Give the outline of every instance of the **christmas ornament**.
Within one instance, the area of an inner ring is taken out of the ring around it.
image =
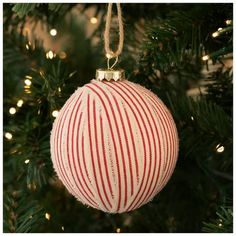
[[[51,156],[54,168],[59,177],[70,193],[74,195],[80,202],[103,211],[113,213],[120,213],[130,211],[138,208],[153,199],[156,194],[165,186],[172,174],[177,160],[178,150],[178,136],[174,121],[169,111],[160,99],[150,91],[139,85],[125,80],[124,70],[112,70],[115,63],[110,67],[109,60],[114,57],[118,60],[118,56],[122,50],[122,44],[119,45],[118,49],[114,54],[109,48],[109,43],[105,40],[106,53],[112,56],[108,58],[108,70],[97,70],[96,79],[75,91],[62,108],[53,125],[51,136]],[[108,16],[105,33],[105,39],[110,26],[111,10],[112,4],[108,6]],[[121,19],[120,5],[117,3],[118,18]],[[119,23],[120,31],[123,31],[122,24]],[[119,41],[123,43],[122,33]]]

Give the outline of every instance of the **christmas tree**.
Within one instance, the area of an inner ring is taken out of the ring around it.
[[[104,232],[130,233],[191,232],[233,232],[233,125],[232,121],[233,107],[232,63],[233,59],[233,4],[171,4],[125,3],[121,4],[124,20],[125,35],[124,48],[119,60],[119,66],[124,69],[128,80],[138,83],[156,93],[170,110],[177,126],[179,138],[179,153],[176,168],[170,180],[162,191],[151,201],[137,210],[120,214],[109,214],[83,205],[68,192],[55,173],[50,156],[50,132],[54,121],[63,105],[75,90],[89,82],[95,75],[96,68],[106,67],[103,36],[107,4],[97,3],[13,3],[4,3],[3,8],[3,123],[4,140],[3,145],[3,232],[19,233],[32,232],[66,232],[70,233],[85,232],[95,233]],[[116,27],[112,27],[111,41],[115,46],[118,40]]]

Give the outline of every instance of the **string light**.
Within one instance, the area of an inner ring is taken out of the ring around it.
[[[224,152],[224,148],[225,150],[224,146],[223,146],[219,144],[216,146],[216,150],[219,154],[220,153]]]
[[[46,212],[45,214],[45,218],[48,220],[50,220],[51,216],[50,214]]]
[[[92,17],[91,19],[90,17],[90,21],[92,24],[96,24],[98,21],[96,17]]]
[[[28,44],[27,42],[25,46],[27,50],[29,50],[31,45],[31,42],[28,42]]]
[[[12,115],[14,115],[16,112],[16,108],[14,107],[12,107],[9,109],[9,113]]]
[[[227,25],[228,25],[232,24],[232,20],[227,20],[225,21]]]
[[[33,83],[28,79],[25,79],[24,83],[29,86]]]
[[[9,140],[13,139],[12,138],[12,134],[8,132],[5,133],[5,138]]]
[[[42,76],[44,76],[44,72],[43,69],[41,69],[39,70],[40,76],[44,77]]]
[[[54,110],[52,113],[53,118],[54,117],[57,117],[59,113],[59,111],[58,110]]]
[[[206,61],[210,58],[209,55],[206,55],[201,58],[203,59],[201,60]]]
[[[50,52],[49,50],[46,54],[46,58],[51,59],[53,59],[54,55],[53,51],[50,50]]]
[[[53,28],[53,29],[50,30],[50,35],[54,37],[55,36],[57,35],[57,30]]]
[[[33,182],[31,185],[30,183],[27,185],[28,189],[29,189],[33,191],[35,191],[37,187],[35,183]]]
[[[120,233],[121,231],[120,227],[119,229],[118,227],[116,230],[117,233]]]
[[[75,73],[76,75],[77,71],[74,71],[69,74],[69,78],[71,78]]]
[[[31,93],[30,86],[25,85],[24,87],[25,89],[25,93],[31,94],[29,93]]]
[[[220,27],[219,29],[218,27],[218,31],[220,31],[224,29]]]
[[[58,91],[61,92],[61,88],[59,87],[58,86]]]
[[[219,36],[219,32],[215,32],[212,34],[212,38],[213,36],[214,38]]]
[[[26,161],[25,159],[25,164],[27,164],[31,161],[28,159]]]
[[[67,54],[63,51],[62,50],[59,54],[59,58],[61,59],[65,59],[67,56]]]
[[[22,107],[23,103],[24,103],[22,99],[20,99],[19,101],[18,99],[17,106],[18,107]]]
[[[61,227],[62,231],[64,231],[64,226]]]
[[[220,227],[222,227],[222,224],[220,223],[217,225]]]
[[[194,120],[194,118],[195,117],[191,116],[191,120]]]

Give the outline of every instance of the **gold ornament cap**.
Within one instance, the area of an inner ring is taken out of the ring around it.
[[[116,81],[120,81],[125,80],[125,73],[123,69],[114,70],[112,69],[97,69],[96,72],[96,80],[101,81],[105,80],[109,81],[113,80]]]

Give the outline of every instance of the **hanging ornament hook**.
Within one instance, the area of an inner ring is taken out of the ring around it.
[[[96,72],[96,80],[101,81],[105,80],[109,81],[113,80],[116,81],[120,81],[125,79],[125,75],[124,70],[120,69],[114,69],[119,60],[119,56],[121,53],[123,48],[124,34],[123,24],[122,19],[121,8],[119,3],[116,3],[119,32],[119,42],[116,51],[111,50],[110,47],[110,32],[112,16],[112,3],[109,3],[108,5],[104,35],[104,47],[107,59],[107,69],[97,69]]]
[[[119,57],[117,56],[115,57],[111,57],[113,58],[108,57],[107,62],[107,66],[108,70],[114,69],[113,68],[118,62]],[[115,60],[113,64],[112,65],[111,67],[110,64],[110,60],[112,59],[115,58]]]

